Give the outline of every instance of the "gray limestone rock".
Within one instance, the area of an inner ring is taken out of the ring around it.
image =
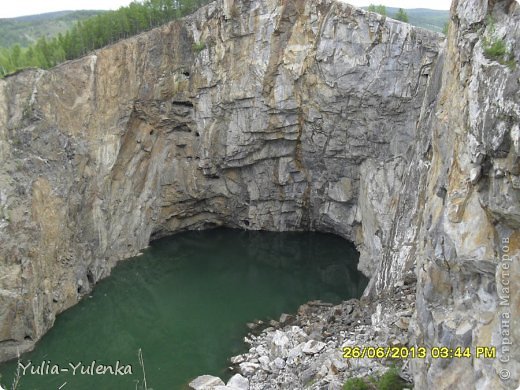
[[[209,375],[204,375],[198,377],[189,383],[189,385],[190,389],[197,390],[210,390],[217,386],[224,386],[225,384],[220,378]]]
[[[249,390],[249,383],[248,379],[239,374],[234,374],[229,380],[226,385],[227,386],[235,390]]]
[[[309,340],[308,342],[303,345],[302,350],[305,354],[312,355],[317,353],[324,349],[327,345],[325,343],[313,340]]]
[[[254,374],[260,367],[260,365],[256,363],[245,362],[239,364],[239,368],[242,375],[248,377]]]

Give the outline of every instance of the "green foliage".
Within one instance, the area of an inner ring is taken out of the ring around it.
[[[448,35],[449,27],[449,21],[448,21],[444,24],[443,29],[442,31],[444,35]]]
[[[94,50],[128,37],[153,28],[177,18],[181,17],[194,11],[201,6],[209,2],[211,0],[145,0],[141,2],[135,0],[126,7],[122,7],[115,11],[109,11],[76,23],[72,29],[49,40],[44,37],[39,38],[37,42],[26,49],[16,45],[8,49],[0,49],[0,78],[29,67],[50,68],[66,60],[78,58]],[[201,47],[199,42],[195,49],[202,50],[205,46]]]
[[[206,48],[206,43],[202,41],[201,41],[197,43],[194,43],[192,47],[195,52],[200,52]]]
[[[374,12],[385,16],[387,15],[387,11],[385,6],[383,5],[376,5],[372,4],[368,7],[368,11]]]
[[[484,56],[490,60],[499,62],[500,64],[508,66],[511,70],[516,68],[516,62],[514,57],[514,53],[508,49],[506,43],[503,38],[499,38],[496,34],[495,22],[492,17],[488,16],[486,24],[487,24],[487,32],[483,40],[483,44]]]
[[[497,39],[493,40],[485,41],[484,49],[484,53],[487,58],[495,60],[498,60],[503,57],[507,54],[507,48],[505,42],[501,39]]]
[[[408,386],[406,382],[399,376],[399,369],[396,367],[392,367],[386,372],[382,376],[379,380],[378,385],[378,390],[400,390]]]
[[[401,8],[400,7],[398,11],[395,15],[394,19],[404,22],[408,23],[409,21],[409,19],[408,15],[404,9]]]
[[[378,380],[372,376],[364,378],[350,378],[343,386],[343,390],[401,390],[409,387],[409,384],[402,379],[399,375],[399,369],[394,366],[382,375]]]
[[[60,33],[64,33],[73,27],[77,21],[83,20],[104,12],[102,11],[61,11],[36,15],[4,19],[0,19],[0,47],[11,47],[17,44],[22,48],[26,48],[34,43],[41,37],[48,39],[56,36]]]
[[[359,378],[352,378],[347,380],[347,381],[343,386],[343,390],[369,390],[369,386],[368,385],[363,379]]]
[[[508,66],[512,70],[516,69],[516,61],[513,53],[508,50],[505,41],[502,39],[494,39],[496,40],[484,41],[484,56],[491,60],[496,61],[502,65]]]
[[[409,23],[415,26],[420,27],[437,32],[442,32],[445,25],[449,20],[449,10],[436,10],[424,9],[418,8],[420,9],[405,9],[406,12],[409,19]],[[394,15],[400,10],[398,8],[390,7],[386,7],[387,14]],[[363,7],[371,12],[376,12],[374,4],[370,7]]]
[[[387,15],[387,11],[385,6],[384,5],[380,5],[376,7],[376,12],[380,14],[385,16]]]

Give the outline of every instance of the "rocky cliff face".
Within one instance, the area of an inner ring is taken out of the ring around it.
[[[28,348],[53,324],[56,314],[77,302],[100,279],[108,275],[116,261],[138,253],[151,239],[179,231],[223,225],[249,229],[284,230],[318,230],[334,232],[357,242],[362,252],[362,269],[371,275],[391,225],[400,179],[409,161],[405,152],[413,141],[430,70],[438,50],[440,36],[333,1],[223,1],[214,2],[186,19],[121,42],[48,71],[31,70],[0,81],[1,240],[0,339],[3,359],[13,355],[15,348]]]
[[[457,388],[462,382],[467,389],[517,388],[520,380],[519,320],[520,316],[519,286],[520,224],[519,182],[520,70],[518,66],[518,45],[520,41],[520,7],[516,1],[491,1],[455,0],[452,5],[452,19],[446,47],[438,63],[423,106],[418,133],[414,163],[420,170],[405,179],[407,189],[419,187],[418,198],[402,206],[412,217],[410,227],[405,230],[413,239],[417,262],[418,284],[415,323],[410,329],[416,343],[431,346],[497,346],[497,359],[443,359],[415,362],[415,383],[420,388]],[[503,55],[492,55],[489,48],[501,41],[507,49]],[[401,249],[388,263],[395,264],[407,256],[407,249]],[[405,242],[397,235],[392,248],[399,248]]]
[[[224,226],[271,230],[318,230],[336,233],[354,241],[361,252],[360,269],[372,278],[366,295],[374,295],[405,279],[417,279],[417,311],[409,333],[419,345],[501,345],[503,324],[499,312],[509,310],[511,337],[516,343],[515,322],[519,317],[514,275],[519,262],[507,262],[519,252],[518,154],[519,115],[518,70],[506,58],[488,59],[483,53],[492,40],[503,39],[511,52],[519,39],[517,3],[509,1],[454,1],[448,42],[438,59],[441,36],[331,0],[218,0],[185,19],[116,44],[48,71],[33,70],[0,80],[0,360],[13,356],[17,348],[28,349],[53,325],[55,315],[74,304],[121,259],[137,254],[152,239],[183,230]],[[448,388],[461,378],[476,389],[517,383],[520,372],[514,362],[506,366],[513,378],[501,383],[495,371],[504,369],[498,359],[418,361],[413,368],[418,388]],[[511,288],[507,306],[499,307],[505,286]],[[511,348],[510,361],[520,361]]]

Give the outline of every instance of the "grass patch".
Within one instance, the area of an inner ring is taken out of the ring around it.
[[[343,390],[370,390],[369,386],[363,379],[359,378],[350,378],[343,386]]]
[[[497,36],[496,33],[495,22],[492,17],[488,16],[486,23],[488,27],[488,31],[486,35],[483,40],[483,46],[484,56],[488,59],[509,67],[513,71],[516,67],[516,63],[514,55],[512,51],[507,48],[507,45],[504,39]]]
[[[484,55],[487,59],[498,62],[502,65],[508,66],[512,70],[516,70],[516,62],[513,53],[507,49],[506,43],[502,39],[498,39],[493,41],[484,41]]]
[[[379,379],[378,386],[378,390],[400,390],[405,387],[408,387],[408,385],[399,375],[399,371],[397,367],[392,367]]]
[[[372,376],[361,378],[352,378],[346,381],[343,386],[343,390],[401,390],[404,388],[409,388],[412,386],[399,376],[399,369],[394,366],[388,370],[378,379]]]
[[[496,60],[501,58],[506,55],[507,55],[507,48],[505,42],[502,40],[497,40],[493,42],[485,42],[484,49],[484,53],[486,57],[492,59]]]
[[[206,48],[206,43],[202,41],[193,44],[192,47],[195,52],[199,53]]]

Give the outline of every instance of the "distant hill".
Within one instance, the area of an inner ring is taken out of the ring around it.
[[[4,19],[0,19],[0,47],[10,47],[18,43],[22,47],[26,47],[35,42],[42,36],[49,38],[68,31],[76,22],[99,14],[105,11],[91,10],[84,10],[82,11],[62,11]]]
[[[438,32],[443,32],[444,25],[449,21],[449,11],[440,10],[436,10],[417,8],[419,9],[405,9],[405,10],[409,17],[410,24],[427,29]],[[397,12],[399,8],[386,7],[387,12],[387,16],[393,18]],[[366,10],[369,7],[361,7]],[[376,0],[373,4],[377,4]]]
[[[69,30],[77,22],[99,14],[106,11],[96,10],[84,10],[80,11],[62,11],[4,19],[0,19],[0,47],[10,47],[18,43],[21,47],[26,47],[34,43],[42,36],[49,38],[56,36],[60,33],[64,33]],[[449,18],[449,11],[442,11],[427,9],[406,9],[411,24],[420,27],[441,33],[445,24]],[[399,8],[386,7],[388,16],[393,17],[397,12]]]
[[[42,36],[37,41],[26,48],[22,48],[17,44],[13,45],[13,40],[7,42],[8,47],[0,47],[0,78],[17,72],[22,69],[34,67],[44,69],[49,69],[67,60],[75,59],[107,45],[154,28],[192,13],[213,0],[153,0],[151,1],[133,1],[127,6],[120,7],[116,10],[103,12],[97,11],[61,13],[54,13],[48,18],[37,16],[23,17],[16,20],[5,20],[4,30],[0,35],[5,34],[5,30],[12,32],[14,27],[25,26],[20,34],[27,42],[36,39],[35,35],[28,34],[39,25]],[[65,25],[66,33],[56,36],[59,30],[55,29],[62,21]],[[206,42],[194,42],[194,50],[203,50],[206,46]],[[87,19],[78,21],[78,15]],[[41,28],[41,23],[45,24],[46,28]],[[22,40],[16,39],[19,43],[24,44]],[[70,22],[70,28],[66,27]],[[98,14],[93,16],[93,12]]]

